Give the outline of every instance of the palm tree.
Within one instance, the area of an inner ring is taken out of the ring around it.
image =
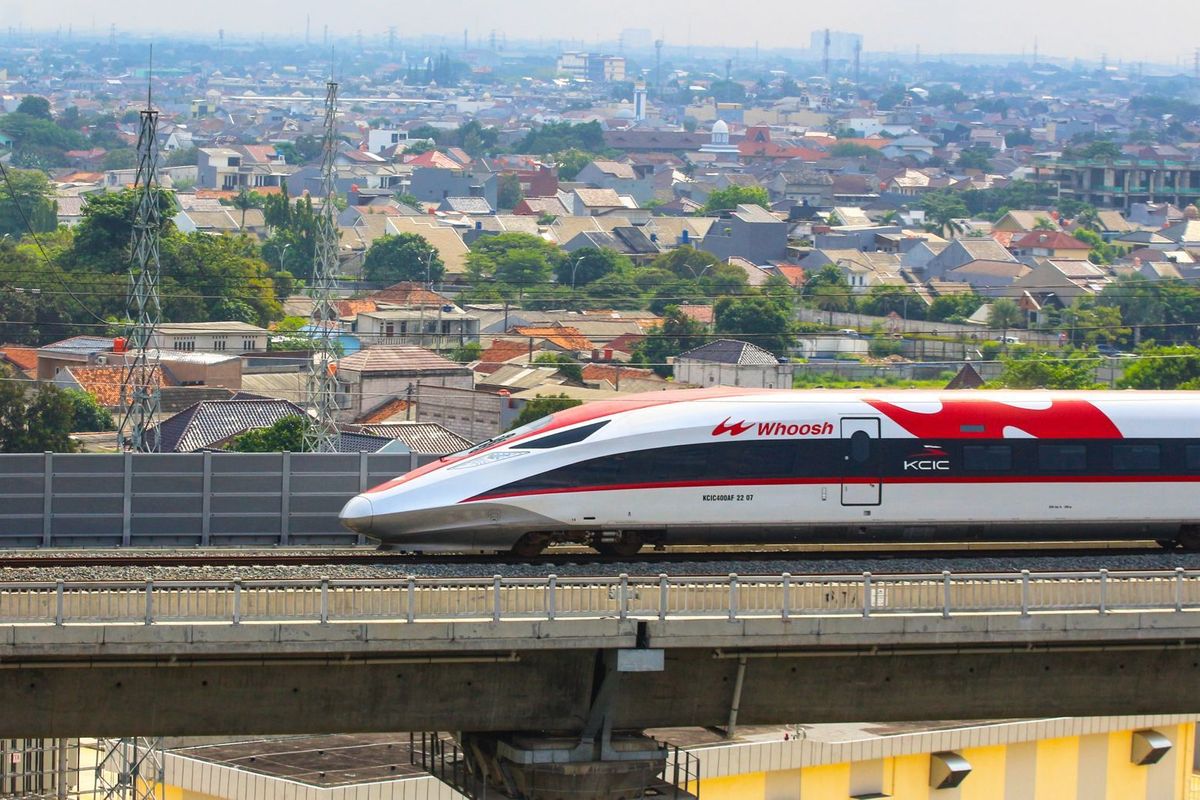
[[[241,210],[241,221],[239,230],[244,230],[245,224],[245,216],[248,209],[262,207],[262,200],[259,195],[250,192],[246,189],[242,188],[232,201],[233,207]]]
[[[993,302],[989,312],[989,326],[994,329],[999,328],[1003,331],[1001,340],[1005,345],[1004,349],[1007,350],[1007,331],[1022,321],[1022,311],[1015,301],[1003,297]]]
[[[1052,231],[1056,230],[1056,225],[1050,218],[1039,216],[1035,220],[1034,230],[1045,231]]]
[[[1097,232],[1101,231],[1101,223],[1097,209],[1091,206],[1087,206],[1079,211],[1075,218],[1075,223],[1079,226]]]

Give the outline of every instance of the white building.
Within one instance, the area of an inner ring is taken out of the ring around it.
[[[241,353],[267,350],[268,331],[258,326],[238,321],[216,321],[210,322],[176,323],[162,323],[157,326],[151,338],[150,346],[165,351],[195,352],[220,352]]]

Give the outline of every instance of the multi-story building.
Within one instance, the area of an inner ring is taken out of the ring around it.
[[[1074,199],[1097,206],[1129,210],[1132,205],[1140,203],[1170,203],[1182,208],[1200,198],[1200,162],[1183,158],[1150,158],[1124,156],[1110,159],[1064,158],[1035,160],[1032,177],[1034,181],[1051,188],[1058,199]]]
[[[606,83],[622,82],[626,80],[626,62],[624,57],[611,55],[581,52],[565,52],[558,58],[557,71],[575,79]]]

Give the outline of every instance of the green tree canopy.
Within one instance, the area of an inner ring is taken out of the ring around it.
[[[396,235],[385,235],[376,239],[368,250],[364,262],[364,276],[368,281],[391,283],[399,281],[436,282],[441,280],[445,271],[445,266],[438,253],[422,235],[407,232]]]
[[[127,271],[132,234],[132,224],[139,195],[130,189],[118,192],[92,194],[85,198],[82,218],[75,230],[73,251],[75,264],[88,266],[102,272],[123,273]],[[160,215],[160,237],[169,236],[175,229],[172,219],[175,207],[171,193],[160,189],[156,194]]]
[[[922,298],[913,291],[904,286],[885,286],[873,286],[859,302],[859,309],[864,313],[876,316],[886,316],[893,312],[906,319],[924,320],[926,313],[926,305]]]
[[[665,377],[672,375],[672,367],[667,364],[668,358],[673,357],[704,344],[707,339],[705,325],[687,316],[676,305],[668,305],[664,310],[661,324],[652,328],[635,350],[634,361],[649,366],[658,374]]]
[[[235,438],[228,449],[234,452],[251,453],[304,452],[304,435],[309,423],[305,417],[298,415],[290,415],[281,418],[269,427],[249,430]]]
[[[38,171],[7,168],[8,181],[0,181],[0,237],[6,234],[17,240],[27,233],[26,219],[36,234],[51,231],[57,227],[57,215],[53,189],[44,173]]]
[[[687,280],[697,280],[722,262],[712,254],[688,245],[684,245],[661,254],[654,259],[649,265],[651,269],[667,271],[673,273],[676,277]]]
[[[32,384],[17,380],[9,370],[0,367],[0,453],[73,452],[76,448],[70,436],[75,419],[75,409],[71,400],[59,389],[49,384],[43,384],[35,391],[31,391]]]
[[[516,145],[515,152],[534,154],[550,154],[572,149],[594,152],[600,152],[606,149],[602,128],[599,122],[573,123],[564,121],[556,123],[547,123],[531,131]]]
[[[1139,358],[1126,366],[1119,384],[1120,388],[1143,389],[1200,389],[1200,348],[1188,345],[1145,348],[1139,352]]]
[[[742,186],[734,184],[722,189],[715,190],[709,194],[703,209],[703,214],[711,214],[722,210],[735,209],[738,205],[745,204],[758,205],[765,209],[770,208],[770,201],[768,192],[765,188],[758,186]]]
[[[558,283],[567,286],[581,287],[615,272],[632,273],[633,265],[629,258],[609,248],[599,248],[585,247],[572,252],[556,266],[556,279]]]
[[[510,232],[477,238],[466,260],[468,276],[474,284],[490,279],[503,286],[511,295],[511,290],[523,291],[541,287],[548,282],[553,271],[563,258],[561,251],[553,244],[535,235],[517,232]]]
[[[49,100],[44,97],[33,95],[27,95],[22,98],[15,112],[46,120],[52,120],[51,108]]]
[[[73,420],[71,424],[71,432],[93,432],[110,431],[115,429],[114,419],[110,411],[99,404],[91,394],[77,389],[66,389],[62,392],[73,407]]]
[[[1096,361],[1077,353],[1067,358],[1036,356],[1003,358],[1003,370],[996,382],[999,386],[1014,389],[1086,389],[1099,388],[1095,378]]]
[[[801,296],[814,307],[824,311],[848,311],[853,307],[854,301],[851,288],[839,268],[833,264],[827,264],[819,270],[810,274],[801,290]]]
[[[779,356],[786,356],[794,343],[791,319],[785,309],[768,297],[762,296],[751,296],[742,298],[722,297],[715,305],[715,330],[730,337],[750,342]]]

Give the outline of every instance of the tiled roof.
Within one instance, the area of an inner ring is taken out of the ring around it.
[[[435,423],[406,422],[402,423],[366,425],[363,428],[364,433],[401,441],[414,453],[425,455],[448,455],[472,446],[473,442]]]
[[[707,325],[712,324],[714,320],[714,307],[709,305],[701,305],[681,304],[678,307],[681,312],[689,318]]]
[[[28,372],[37,370],[37,352],[35,348],[15,345],[10,346],[0,347],[0,359],[10,364],[20,370]]]
[[[421,347],[409,345],[395,345],[393,346],[374,346],[360,350],[339,360],[337,366],[339,371],[347,370],[363,373],[411,372],[454,370],[459,371],[466,369],[461,366]]]
[[[93,396],[101,406],[114,407],[121,405],[121,387],[126,376],[127,367],[112,365],[87,367],[83,366],[69,368],[68,372],[82,390]],[[162,370],[157,371],[160,387],[166,385]]]
[[[369,433],[364,433],[341,431],[334,441],[334,452],[344,453],[377,452],[387,445],[391,443],[392,439],[388,437],[374,435]]]
[[[565,350],[590,350],[594,348],[595,344],[582,335],[578,329],[570,326],[515,326],[511,331],[518,335],[544,339]]]
[[[73,337],[43,346],[39,349],[45,351],[66,352],[82,354],[89,354],[111,350],[113,342],[112,338],[82,335]]]
[[[377,302],[384,302],[396,305],[431,305],[438,306],[452,303],[449,299],[435,292],[427,290],[418,283],[414,282],[400,282],[374,292],[368,299]]]
[[[363,425],[383,423],[395,416],[407,411],[409,404],[406,399],[396,397],[383,403],[357,419],[355,423]]]
[[[633,169],[630,165],[615,161],[607,160],[596,160],[591,163],[603,173],[621,179],[636,179],[636,175]]]
[[[333,303],[339,318],[346,318],[355,317],[360,313],[369,313],[378,310],[378,304],[374,299],[366,298],[355,299],[335,300]]]
[[[1042,248],[1056,250],[1089,250],[1090,246],[1071,235],[1057,231],[1049,231],[1035,230],[1013,239],[1011,246],[1015,248]]]
[[[467,214],[488,215],[493,213],[493,208],[485,197],[448,197],[443,200],[439,210]]]
[[[773,366],[778,364],[778,359],[770,352],[747,342],[725,339],[719,339],[683,353],[678,357],[703,361],[736,365]]]
[[[162,452],[194,452],[211,447],[247,430],[269,427],[283,417],[306,414],[299,406],[285,400],[246,400],[237,399],[225,401],[203,401],[163,421],[157,428]]]
[[[473,370],[478,373],[490,374],[499,369],[502,364],[516,358],[527,356],[529,349],[527,342],[516,340],[494,339],[489,347],[480,354],[479,362]]]
[[[590,207],[621,207],[623,204],[618,193],[612,189],[576,189],[575,194],[584,205]]]
[[[592,363],[584,365],[582,372],[583,381],[605,381],[614,385],[619,381],[636,379],[660,382],[667,382],[651,370],[624,366],[618,367],[613,365]]]

